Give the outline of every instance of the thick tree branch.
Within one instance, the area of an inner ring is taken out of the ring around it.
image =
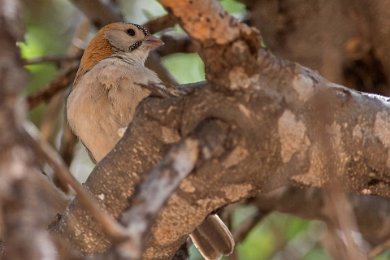
[[[244,64],[253,63],[252,59],[256,57],[256,53],[262,45],[262,40],[258,31],[240,22],[228,14],[217,1],[212,0],[198,1],[184,1],[179,4],[173,0],[160,0],[160,3],[172,14],[176,16],[184,29],[199,46],[199,53],[206,65],[207,79],[217,83],[217,84],[226,88],[235,88],[230,83],[230,75],[227,74],[234,68],[238,66],[245,68]],[[250,71],[249,65],[247,72]]]
[[[211,41],[221,45],[229,43],[238,38],[240,34],[238,22],[232,16],[228,15],[216,1],[188,1],[180,3],[174,0],[160,0],[160,3],[170,12],[175,16],[179,18],[183,27],[192,38],[200,42]]]
[[[115,148],[95,169],[85,184],[99,199],[102,205],[117,218],[128,205],[128,199],[141,179],[163,156],[169,144],[185,138],[197,128],[212,120],[223,122],[225,127],[205,129],[203,137],[208,136],[207,141],[212,144],[222,139],[217,155],[185,179],[163,208],[153,228],[143,256],[146,259],[165,259],[172,257],[185,238],[213,210],[241,199],[267,193],[290,183],[301,186],[322,187],[333,177],[342,179],[341,188],[346,191],[390,197],[390,157],[389,150],[390,107],[385,99],[352,91],[327,81],[314,72],[295,64],[275,58],[267,51],[261,49],[257,31],[234,22],[230,25],[231,18],[222,12],[216,1],[184,1],[176,5],[168,1],[162,1],[180,21],[189,34],[203,47],[200,52],[207,66],[208,76],[211,83],[195,91],[184,98],[148,99],[143,102],[124,137]],[[103,252],[109,245],[98,228],[75,201],[61,221],[59,232],[66,235],[74,245],[87,253]],[[334,160],[338,172],[331,171],[332,167],[327,167],[330,158]],[[323,145],[323,138],[329,138],[329,147]],[[222,15],[211,17],[213,10]],[[81,225],[70,225],[76,219]],[[216,32],[214,37],[210,28]],[[332,157],[327,156],[330,150]]]
[[[95,171],[86,184],[98,194],[102,194],[106,197],[113,198],[113,191],[120,189],[125,177],[127,183],[136,183],[138,178],[149,165],[141,165],[134,163],[141,159],[143,153],[148,154],[147,158],[160,154],[163,133],[169,129],[178,127],[175,113],[182,110],[181,117],[183,121],[179,128],[184,135],[203,118],[218,117],[239,127],[235,133],[239,133],[232,142],[240,145],[221,161],[203,168],[202,172],[190,176],[184,183],[179,198],[183,205],[168,202],[167,214],[171,216],[183,211],[196,214],[191,217],[194,227],[202,220],[201,216],[226,203],[235,201],[243,197],[251,196],[254,190],[265,192],[285,184],[289,179],[297,184],[322,187],[328,173],[318,168],[323,159],[317,157],[319,147],[316,143],[318,133],[307,130],[312,122],[314,117],[318,121],[317,111],[304,111],[298,93],[306,97],[310,105],[326,100],[336,122],[348,122],[348,126],[343,128],[340,133],[346,140],[338,140],[346,159],[342,172],[347,179],[343,188],[353,191],[377,193],[387,196],[386,180],[386,158],[381,162],[371,156],[373,145],[379,149],[375,136],[375,123],[376,113],[382,113],[386,107],[382,100],[375,97],[359,95],[348,90],[330,85],[315,83],[308,76],[310,72],[297,67],[295,73],[303,73],[294,76],[294,71],[290,65],[278,70],[285,78],[286,82],[295,82],[296,86],[289,88],[272,83],[267,78],[269,89],[265,92],[256,90],[257,98],[249,103],[242,97],[226,100],[222,94],[212,92],[206,87],[181,101],[167,100],[150,100],[134,121],[129,134]],[[174,228],[168,219],[161,219],[154,231],[156,238],[155,243],[161,239],[158,226],[165,230],[170,226],[179,234],[176,218]],[[193,200],[202,202],[201,198],[196,199],[191,197],[203,195],[213,198],[205,205],[198,205],[191,209],[187,208]],[[125,201],[105,201],[108,207],[114,207],[117,216],[126,205]],[[118,169],[121,180],[116,180],[109,173],[109,169]],[[383,175],[384,183],[378,181],[373,185],[369,178],[377,178]],[[343,102],[345,93],[349,93],[348,104]],[[132,164],[122,164],[129,158],[134,158]],[[299,119],[293,113],[294,109],[300,111]],[[371,123],[360,129],[362,121]],[[110,183],[106,187],[99,185],[101,181]],[[160,248],[156,246],[156,252],[166,255]],[[360,119],[349,117],[358,112]],[[220,190],[226,190],[230,193],[220,195]],[[158,121],[166,127],[159,127],[154,120]],[[373,169],[378,173],[377,177],[372,176]],[[189,233],[192,227],[182,228]],[[314,79],[321,80],[317,75],[313,74]],[[299,138],[304,127],[304,136]],[[359,161],[367,163],[370,167],[365,166]],[[307,83],[314,84],[307,89]],[[125,191],[130,195],[133,189]],[[127,175],[126,172],[139,174]],[[216,180],[211,182],[210,175]],[[360,135],[360,131],[364,131],[365,135]],[[274,95],[275,89],[280,94]],[[164,111],[171,111],[167,116]],[[352,135],[356,135],[360,138],[355,139]],[[173,237],[172,242],[179,240]],[[165,234],[164,241],[169,238]],[[355,173],[350,177],[349,172]]]

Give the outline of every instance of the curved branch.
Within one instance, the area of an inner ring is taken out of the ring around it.
[[[127,258],[136,259],[141,258],[143,246],[147,233],[150,229],[153,222],[163,205],[179,185],[182,180],[193,170],[198,159],[199,147],[199,141],[193,138],[187,138],[177,145],[172,147],[168,153],[152,171],[148,174],[147,178],[139,187],[139,192],[134,194],[132,201],[132,205],[128,211],[124,212],[122,218],[122,222],[125,226],[127,232],[130,236],[128,240],[118,245],[117,249],[120,255]]]
[[[43,63],[52,63],[58,66],[62,65],[64,63],[68,62],[72,62],[80,59],[81,57],[81,55],[74,56],[64,55],[47,55],[45,56],[37,57],[23,60],[23,65],[31,65]]]
[[[161,57],[176,53],[180,53],[178,52],[185,53],[196,52],[196,48],[191,40],[191,39],[186,36],[182,35],[168,35],[164,34],[166,35],[162,35],[161,39],[164,43],[164,46],[161,47],[156,50],[157,52]]]
[[[201,53],[206,62],[210,84],[191,93],[184,98],[146,99],[139,108],[135,117],[124,137],[115,148],[95,169],[85,184],[99,198],[102,205],[117,218],[128,205],[128,199],[146,172],[162,158],[168,145],[186,137],[198,127],[213,119],[222,122],[227,126],[222,129],[208,128],[199,136],[211,144],[223,139],[214,158],[203,165],[185,179],[163,208],[154,226],[143,257],[157,259],[166,259],[171,257],[189,233],[211,212],[229,203],[260,194],[264,194],[290,183],[307,187],[324,187],[330,178],[339,179],[340,186],[346,191],[390,197],[390,144],[389,140],[390,118],[390,107],[385,99],[352,91],[327,81],[314,72],[295,64],[275,58],[268,52],[259,48],[258,40],[247,36],[259,36],[256,31],[244,26],[235,24],[230,28],[226,28],[229,20],[225,14],[211,18],[210,26],[207,19],[212,11],[221,12],[216,1],[178,1],[161,0],[180,20],[186,29],[202,46]],[[75,246],[88,253],[103,251],[109,246],[101,232],[75,201],[61,221],[60,231],[68,237]],[[210,30],[216,27],[226,29],[225,34],[231,33],[236,36],[220,36],[220,29],[216,29],[216,36],[212,36]],[[71,226],[71,219],[77,219],[81,225]],[[191,25],[191,18],[199,24]]]
[[[174,26],[177,22],[176,17],[175,17],[171,15],[165,15],[149,21],[144,24],[145,27],[153,34],[159,32],[163,30]]]
[[[78,64],[74,64],[68,68],[54,79],[54,80],[47,85],[43,87],[38,91],[27,97],[27,102],[30,110],[34,108],[42,102],[42,101],[47,102],[51,100],[56,94],[65,89],[72,83],[76,74],[78,68]]]
[[[266,67],[267,74],[260,74],[255,88],[247,88],[247,96],[238,92],[228,98],[222,93],[213,91],[210,87],[201,88],[183,99],[150,99],[146,100],[126,135],[118,145],[94,171],[86,184],[96,195],[103,194],[106,199],[102,202],[117,217],[127,205],[125,197],[131,195],[134,187],[146,170],[164,154],[164,143],[173,142],[172,135],[178,130],[184,137],[207,118],[219,118],[231,126],[231,131],[225,132],[209,130],[214,139],[223,138],[230,140],[221,148],[219,156],[197,170],[196,174],[191,175],[180,185],[180,189],[174,194],[162,211],[156,225],[152,230],[153,235],[147,245],[145,256],[155,258],[171,256],[177,249],[185,235],[189,233],[212,211],[226,204],[261,193],[267,192],[291,182],[304,186],[323,187],[329,177],[335,174],[343,177],[342,188],[349,191],[390,196],[388,184],[390,165],[387,165],[388,157],[386,139],[382,135],[387,132],[385,125],[390,124],[390,108],[380,97],[363,95],[329,83],[312,72],[292,64],[281,65],[273,56],[265,56],[262,60],[267,60]],[[332,133],[332,149],[339,159],[337,173],[327,171],[328,158],[322,155],[323,150],[318,135]],[[72,231],[73,227],[65,224],[68,234],[78,234],[74,242],[84,250],[102,250],[106,246],[98,236],[94,236],[96,245],[85,247],[83,234],[91,232],[86,224],[85,231],[76,230]],[[74,208],[64,219],[76,217],[82,219],[85,213],[79,208]],[[320,115],[325,113],[315,104],[326,104],[327,113],[331,117],[321,119]],[[123,188],[123,182],[129,183],[131,187]],[[284,81],[272,76],[276,72]],[[326,129],[327,133],[321,133],[319,127]],[[374,148],[376,153],[384,156],[372,156]],[[110,169],[116,169],[117,173],[113,176]],[[117,190],[124,194],[118,197]]]

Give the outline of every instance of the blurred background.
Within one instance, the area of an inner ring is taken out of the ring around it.
[[[96,30],[75,6],[68,0],[24,0],[24,18],[26,33],[24,39],[19,44],[30,77],[28,86],[25,90],[27,96],[32,95],[49,84],[78,58],[80,54],[79,50],[84,48]],[[294,36],[284,31],[288,29],[294,31],[295,27],[279,15],[274,15],[274,22],[266,14],[256,13],[257,8],[268,8],[274,10],[271,1],[262,1],[259,7],[252,1],[223,0],[219,1],[228,12],[252,25],[262,24],[266,44],[277,54],[297,61],[318,70],[330,79],[343,84],[348,84],[359,89],[384,94],[388,92],[385,66],[376,57],[372,47],[366,46],[364,41],[359,38],[353,37],[341,44],[347,58],[339,62],[340,57],[335,58],[318,45],[312,46],[307,56],[299,54],[299,50],[293,50],[289,47]],[[314,260],[331,259],[324,249],[324,233],[325,225],[319,221],[311,221],[280,213],[264,214],[249,203],[243,202],[236,205],[231,205],[223,212],[233,231],[243,229],[235,254],[226,259],[260,260],[265,259],[299,259]],[[31,107],[29,117],[41,131],[43,136],[53,144],[57,149],[61,150],[61,145],[64,141],[64,93],[53,97],[50,101],[37,104]],[[179,84],[201,81],[206,78],[202,61],[196,53],[175,53],[162,57],[161,63],[173,76]],[[142,24],[167,13],[155,0],[145,0],[121,1],[116,1],[126,21]],[[83,183],[94,166],[82,146],[76,143],[75,153],[68,160],[72,173]],[[158,34],[170,34],[181,35],[185,32],[177,25],[173,28],[166,29]],[[191,260],[201,259],[195,248],[190,248]],[[390,259],[390,253],[388,251],[374,258],[378,260]],[[301,39],[295,42],[298,48],[308,51]],[[47,56],[45,61],[35,59]],[[277,27],[273,32],[271,27]],[[317,36],[313,41],[319,41]],[[316,51],[321,54],[311,54]],[[260,17],[256,21],[253,17]]]

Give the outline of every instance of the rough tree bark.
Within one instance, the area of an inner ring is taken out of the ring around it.
[[[162,209],[147,242],[144,257],[150,259],[167,259],[173,255],[189,233],[211,212],[225,205],[242,199],[269,192],[289,183],[304,187],[323,187],[332,179],[337,179],[345,191],[389,197],[390,143],[390,109],[386,98],[359,93],[331,83],[314,72],[299,65],[276,58],[269,52],[261,48],[261,39],[258,31],[238,22],[224,12],[216,1],[178,1],[160,0],[171,14],[179,18],[179,22],[196,43],[200,54],[206,65],[208,85],[183,98],[170,98],[166,99],[150,98],[144,101],[124,137],[115,148],[93,171],[85,185],[99,199],[102,206],[118,218],[126,207],[135,187],[158,161],[167,150],[167,145],[179,140],[167,138],[175,133],[182,138],[194,133],[202,138],[202,134],[197,132],[198,127],[209,122],[223,122],[226,126],[222,130],[210,127],[207,132],[224,143],[216,156],[206,161],[184,180]],[[86,253],[104,252],[109,245],[96,224],[75,200],[62,218],[58,228],[60,234],[68,237],[70,242]]]

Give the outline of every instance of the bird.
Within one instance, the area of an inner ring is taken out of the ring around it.
[[[148,29],[136,24],[119,22],[106,25],[97,32],[84,51],[74,82],[66,102],[66,115],[69,126],[86,148],[94,162],[98,163],[111,151],[122,136],[124,131],[131,122],[140,102],[152,94],[151,89],[143,86],[159,86],[164,85],[156,73],[145,66],[145,61],[151,51],[164,44],[161,40],[149,33]],[[205,259],[218,259],[225,255],[231,254],[234,248],[234,240],[229,230],[216,214],[211,214],[198,226],[190,236],[194,244]]]

